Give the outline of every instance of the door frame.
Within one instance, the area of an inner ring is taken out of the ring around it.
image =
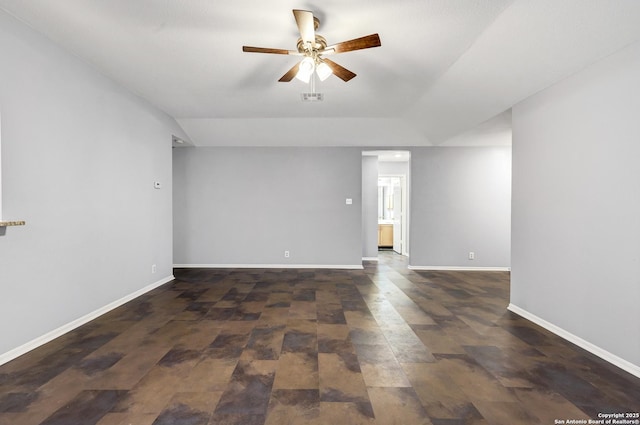
[[[408,243],[408,229],[409,225],[408,220],[408,201],[407,174],[378,174],[378,178],[400,178],[401,198],[401,212],[400,216],[401,238],[401,250],[400,255],[409,256]]]

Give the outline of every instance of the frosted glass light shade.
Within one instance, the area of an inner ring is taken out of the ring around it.
[[[308,83],[312,74],[314,70],[315,66],[313,59],[306,57],[300,63],[298,71],[296,75],[296,78],[306,83]]]
[[[324,62],[320,62],[317,66],[316,68],[316,72],[321,81],[323,81],[327,79],[332,73],[332,71],[330,67],[325,63]]]

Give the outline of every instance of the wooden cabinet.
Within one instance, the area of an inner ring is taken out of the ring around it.
[[[393,247],[393,224],[379,224],[378,233],[378,247]]]

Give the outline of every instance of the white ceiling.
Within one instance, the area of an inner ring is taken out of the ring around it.
[[[175,118],[196,145],[328,145],[399,146],[473,143],[473,129],[477,127],[487,143],[493,131],[504,144],[505,125],[511,106],[600,59],[640,39],[640,0],[369,0],[279,1],[239,0],[232,2],[215,2],[211,0],[0,0],[1,7]],[[277,81],[298,59],[294,56],[242,53],[242,45],[294,49],[298,34],[292,12],[294,8],[311,10],[321,21],[319,32],[330,44],[374,33],[381,35],[382,47],[335,55],[331,59],[359,75],[347,83],[333,77],[317,85],[326,98],[322,103],[302,103],[299,95],[309,87],[296,80],[286,84]]]

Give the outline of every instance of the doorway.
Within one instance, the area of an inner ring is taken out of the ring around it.
[[[410,190],[410,151],[401,151],[377,150],[377,151],[363,151],[363,260],[377,260],[379,249],[405,256],[409,256]]]
[[[378,224],[379,228],[378,249],[386,249],[390,248],[397,253],[403,255],[408,255],[406,224],[407,198],[406,175],[393,175],[379,174],[378,179]]]

